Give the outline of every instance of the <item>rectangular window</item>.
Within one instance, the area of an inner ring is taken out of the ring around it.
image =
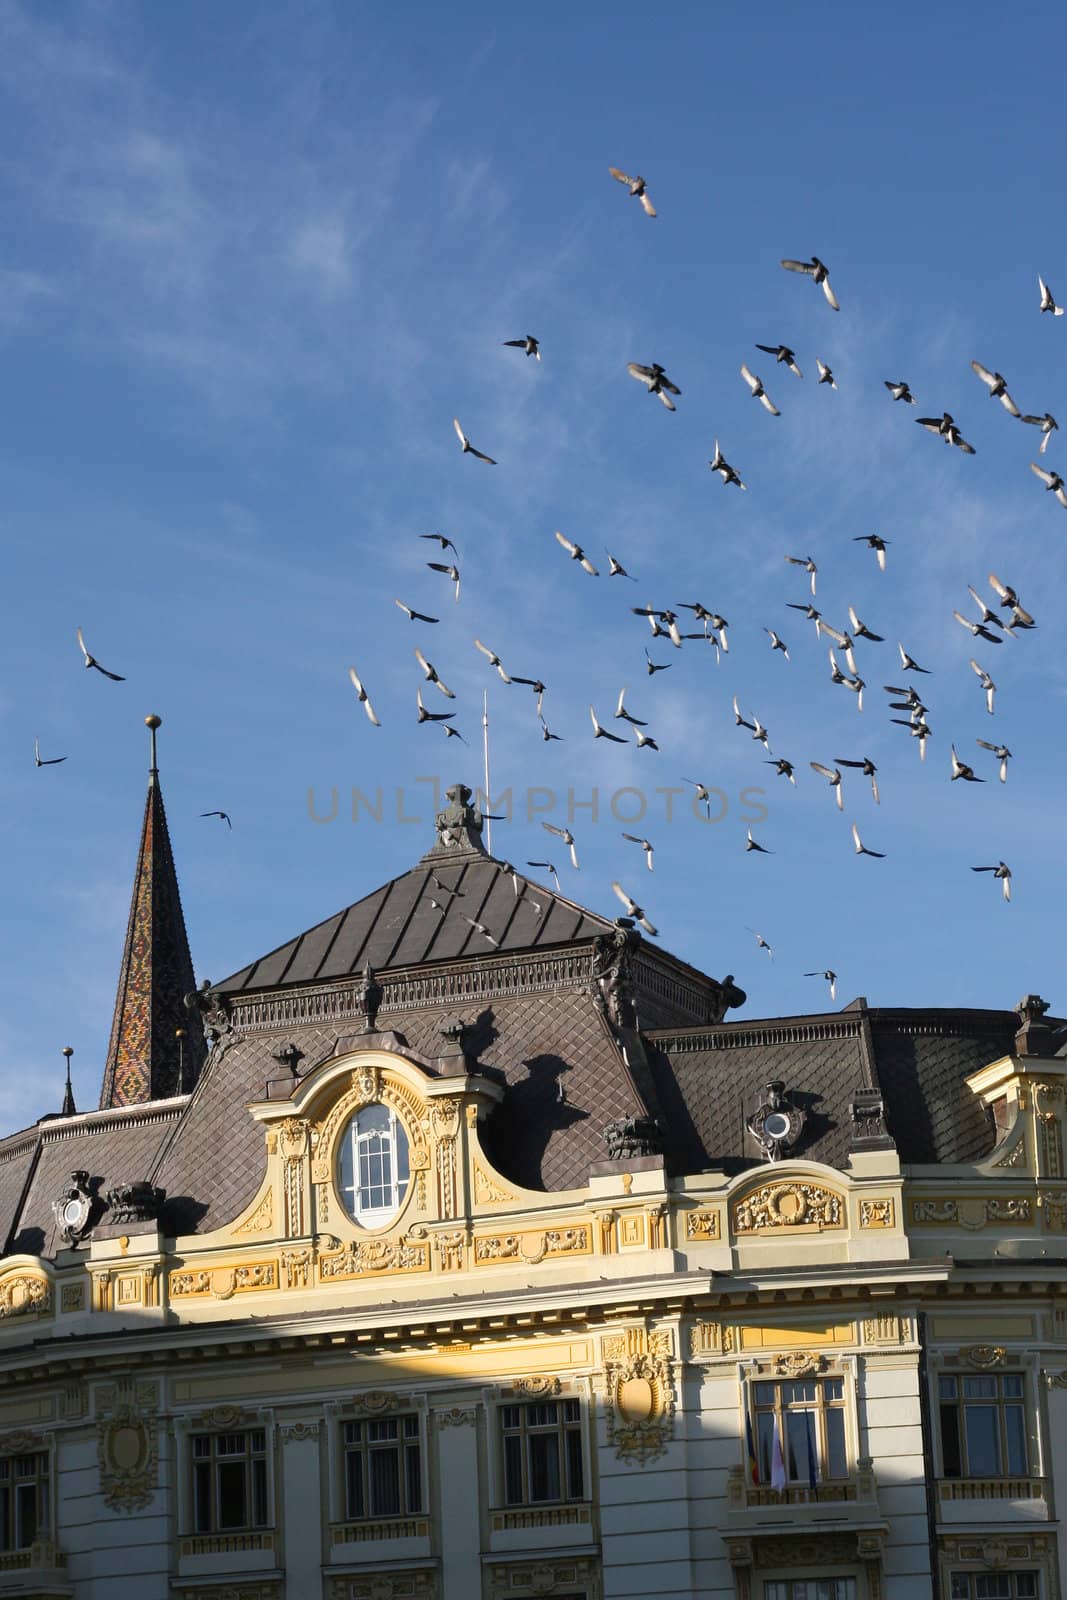
[[[770,1484],[774,1481],[776,1460],[780,1457],[786,1485],[816,1485],[824,1481],[840,1481],[848,1478],[848,1459],[846,1441],[844,1383],[842,1378],[758,1381],[753,1384],[754,1431],[760,1484]],[[822,1600],[836,1600],[833,1595]]]
[[[504,1504],[515,1505],[580,1500],[585,1497],[581,1408],[578,1400],[563,1400],[502,1406],[500,1410],[502,1445]]]
[[[855,1600],[856,1580],[852,1577],[823,1577],[768,1581],[764,1585],[764,1600]]]
[[[1027,1441],[1024,1377],[1021,1373],[978,1374],[946,1373],[939,1376],[940,1421],[943,1475],[947,1478],[1024,1476],[1029,1472]]]
[[[49,1457],[47,1451],[0,1459],[0,1551],[27,1550],[39,1536],[47,1535],[49,1525]]]
[[[1037,1571],[999,1571],[978,1573],[954,1572],[951,1576],[951,1600],[1037,1600],[1039,1593]]]
[[[257,1429],[237,1433],[194,1435],[192,1441],[193,1499],[194,1532],[199,1533],[243,1531],[268,1525],[266,1439],[265,1430]]]
[[[346,1517],[351,1520],[412,1515],[423,1510],[419,1418],[414,1413],[393,1418],[347,1421],[342,1424]]]

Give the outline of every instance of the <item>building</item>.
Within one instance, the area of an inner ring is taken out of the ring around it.
[[[469,790],[453,787],[426,854],[406,873],[220,983],[195,989],[153,747],[152,770],[100,1108],[64,1111],[0,1142],[0,1595],[110,1600],[645,1600],[1060,1600],[1063,1562],[1056,1485],[1067,1486],[1067,1201],[1063,1149],[1067,1033],[1035,996],[1003,1011],[870,1009],[862,999],[826,1014],[755,1021],[723,1020],[745,997],[644,940],[629,921],[607,922],[486,854]]]

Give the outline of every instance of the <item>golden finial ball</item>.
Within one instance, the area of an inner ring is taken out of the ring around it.
[[[155,714],[151,714],[144,719],[146,727],[154,730],[161,726],[162,718]]]
[[[67,1046],[63,1048],[61,1053],[68,1059],[72,1056],[74,1052],[72,1047]]]

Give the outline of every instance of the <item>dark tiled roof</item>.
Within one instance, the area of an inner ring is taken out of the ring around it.
[[[1016,1012],[885,1009],[869,1010],[862,1005],[827,1015],[725,1023],[717,1027],[658,1030],[649,1035],[650,1055],[669,1127],[671,1159],[678,1170],[693,1171],[711,1164],[735,1168],[760,1157],[744,1125],[768,1081],[783,1080],[793,1100],[808,1112],[797,1155],[842,1167],[848,1158],[851,1098],[858,1087],[877,1086],[883,1093],[888,1127],[904,1163],[971,1162],[985,1158],[996,1140],[991,1118],[965,1084],[966,1076],[1011,1052],[1019,1022]]]
[[[153,772],[150,779],[137,860],[130,911],[100,1101],[101,1108],[142,1103],[175,1095],[195,1083],[206,1056],[202,1032],[190,1019],[183,1000],[196,988],[165,812],[157,775]],[[176,1030],[185,1029],[181,1066]]]
[[[841,1165],[847,1154],[850,1129],[849,1103],[855,1090],[867,1081],[858,1018],[841,1016],[724,1024],[715,1027],[653,1032],[649,1037],[649,1054],[669,1130],[669,1156],[674,1169],[691,1173],[713,1164],[731,1168],[763,1158],[744,1125],[769,1081],[783,1080],[792,1100],[807,1113],[802,1137],[794,1152],[799,1157]]]
[[[512,876],[500,861],[470,849],[462,853],[424,858],[416,867],[215,986],[228,993],[349,977],[369,964],[379,970],[493,953],[537,949],[589,940],[609,930],[613,924],[546,888],[520,877],[520,895],[516,896]],[[465,917],[486,927],[496,944],[474,929]],[[443,914],[432,906],[431,899],[446,907]],[[434,883],[434,874],[445,888]]]
[[[90,1189],[103,1200],[108,1190],[116,1184],[147,1179],[160,1146],[181,1113],[180,1103],[108,1114],[92,1113],[80,1117],[51,1119],[9,1142],[19,1152],[6,1164],[0,1150],[0,1183],[8,1253],[26,1253],[52,1257],[60,1245],[55,1230],[51,1204],[68,1186],[72,1171],[88,1171]],[[23,1184],[16,1181],[16,1171],[24,1182],[33,1161],[35,1165],[24,1202],[18,1207]]]
[[[989,1115],[963,1082],[968,1075],[1011,1052],[1020,1020],[1015,1012],[891,1010],[870,1011],[877,1079],[885,1100],[888,1122],[896,1138],[902,1159],[911,1163],[972,1162],[984,1158],[995,1144],[995,1133]]]

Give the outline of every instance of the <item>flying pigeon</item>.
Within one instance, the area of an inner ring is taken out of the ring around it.
[[[524,338],[503,341],[504,346],[523,349],[527,357],[533,356],[540,362],[541,356],[539,341],[535,336],[527,334]]]
[[[816,284],[821,286],[825,297],[831,308],[837,311],[841,308],[830,285],[827,266],[818,258],[813,256],[810,262],[787,259],[781,261],[782,268],[790,271],[810,275]]]
[[[495,460],[473,447],[464,432],[457,418],[454,418],[454,428],[461,444],[463,454],[469,453],[477,459],[489,464],[497,464]]]
[[[632,177],[614,167],[609,167],[610,175],[619,182],[627,186],[631,197],[639,199],[646,214],[650,217],[655,217],[657,213],[647,193],[645,179],[640,176]]]
[[[349,667],[349,676],[355,690],[360,703],[362,704],[368,718],[374,726],[380,726],[379,720],[368,697],[366,690],[354,667]]]
[[[113,673],[102,667],[100,663],[90,654],[85,645],[80,626],[77,630],[77,640],[84,657],[84,664],[87,669],[94,669],[110,680],[118,682],[126,681],[124,677]]]

